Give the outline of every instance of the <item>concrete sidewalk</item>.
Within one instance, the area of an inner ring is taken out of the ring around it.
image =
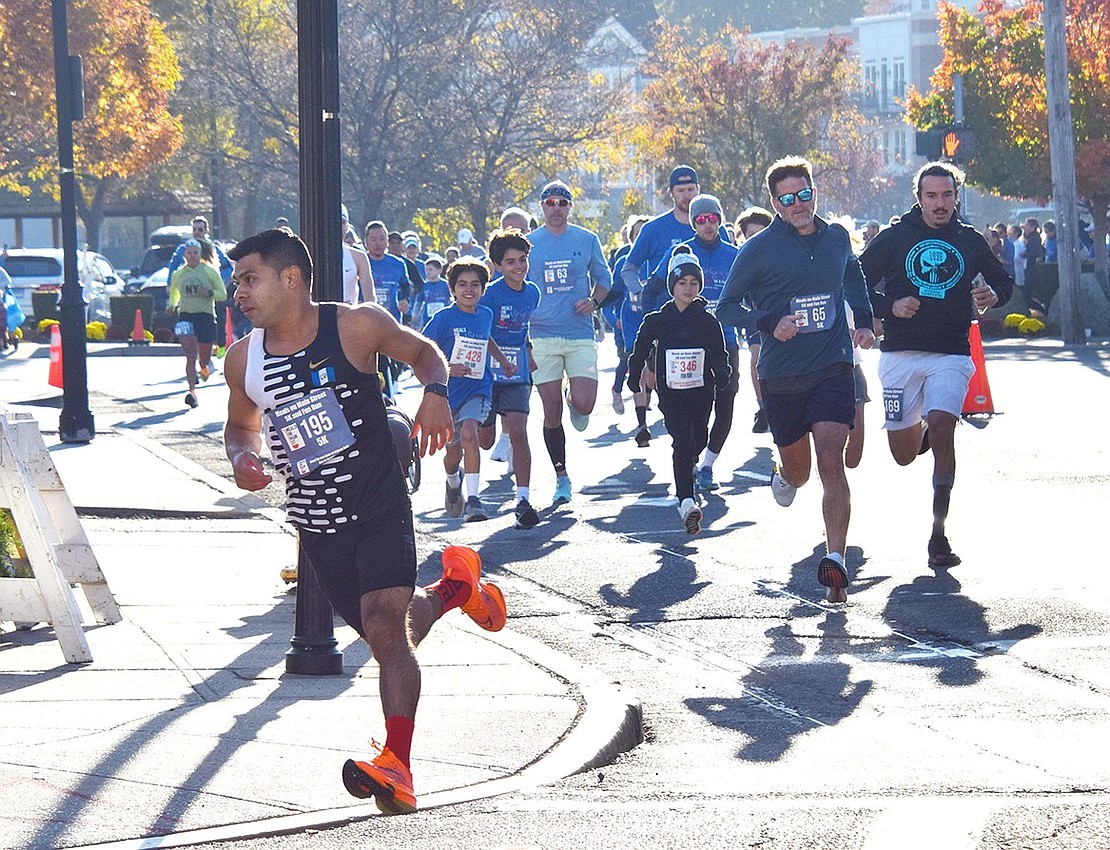
[[[85,627],[94,660],[89,665],[67,665],[48,626],[0,633],[0,848],[55,848],[108,844],[121,847],[165,847],[290,831],[377,815],[374,805],[348,797],[339,778],[345,758],[366,755],[368,738],[384,739],[376,667],[351,628],[336,626],[345,666],[341,677],[286,675],[283,661],[293,629],[295,594],[280,581],[279,568],[295,561],[295,539],[280,521],[280,512],[138,433],[122,429],[102,431],[89,446],[60,446],[54,433],[43,435],[125,619],[117,625]],[[413,772],[421,810],[555,780],[604,762],[641,740],[642,722],[637,698],[557,652],[512,631],[512,598],[508,628],[494,635],[480,630],[458,611],[448,612],[419,649],[424,682],[413,752]],[[439,575],[439,552],[420,547],[422,584]],[[56,428],[56,411],[42,410],[43,429]]]

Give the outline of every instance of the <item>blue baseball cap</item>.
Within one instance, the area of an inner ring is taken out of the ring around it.
[[[678,185],[695,184],[699,184],[697,172],[691,167],[687,165],[679,165],[672,170],[669,179],[669,188],[673,188]]]

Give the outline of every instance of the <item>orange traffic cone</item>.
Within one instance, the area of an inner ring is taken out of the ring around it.
[[[148,344],[145,334],[142,316],[142,312],[140,308],[136,308],[135,313],[133,328],[129,342],[129,345],[144,345]]]
[[[972,321],[969,331],[969,345],[975,371],[969,383],[968,391],[963,403],[962,414],[965,419],[972,417],[984,417],[988,419],[996,414],[994,407],[986,371],[984,352],[978,321]]]
[[[59,388],[63,388],[63,370],[61,337],[59,324],[51,325],[50,359],[48,381],[49,385]]]

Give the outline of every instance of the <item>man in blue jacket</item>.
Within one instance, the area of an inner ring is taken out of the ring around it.
[[[757,367],[768,423],[782,462],[772,472],[771,489],[777,503],[786,507],[811,474],[811,436],[824,494],[823,507],[827,552],[818,565],[818,582],[829,589],[829,601],[844,601],[849,581],[844,560],[851,499],[842,459],[848,434],[856,416],[852,348],[874,345],[873,318],[864,278],[847,232],[838,225],[830,225],[815,215],[816,193],[809,161],[791,156],[771,164],[766,179],[775,215],[771,225],[744,243],[734,262],[716,311],[719,321],[761,331],[762,341]],[[845,299],[852,308],[856,330],[850,333],[844,309]]]

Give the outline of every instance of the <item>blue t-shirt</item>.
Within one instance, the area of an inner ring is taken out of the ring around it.
[[[414,326],[423,327],[440,310],[452,304],[452,298],[449,285],[445,277],[438,280],[426,282],[417,298],[417,303],[414,307]]]
[[[423,333],[438,345],[450,363],[467,362],[476,376],[450,377],[448,381],[448,401],[452,410],[456,411],[471,398],[475,396],[492,397],[493,380],[487,348],[493,321],[493,312],[479,303],[474,313],[466,313],[453,304],[435,314],[425,327]]]
[[[656,267],[666,252],[672,249],[674,245],[690,240],[694,234],[693,224],[679,222],[673,208],[667,212],[659,215],[643,224],[628,256],[623,273],[623,279],[630,292],[639,290],[646,277],[637,279],[631,270],[648,263],[648,272]],[[719,233],[722,241],[727,241],[728,237],[722,223]]]
[[[532,231],[528,236],[533,246],[529,256],[530,275],[541,291],[542,299],[531,320],[531,338],[593,339],[594,335],[592,315],[575,313],[574,303],[590,296],[592,287],[596,284],[607,290],[611,287],[612,278],[597,235],[576,225],[568,225],[564,234],[552,235],[545,226]]]
[[[501,277],[488,287],[479,304],[489,308],[493,315],[492,338],[504,355],[516,365],[517,371],[512,378],[506,376],[497,362],[492,360],[490,364],[495,383],[531,383],[531,378],[528,363],[526,344],[528,338],[530,318],[541,301],[540,289],[532,281],[525,280],[521,291],[513,290]]]
[[[708,311],[714,315],[734,260],[739,251],[738,247],[721,239],[712,247],[696,236],[680,244],[689,246],[692,252],[697,258],[703,270],[704,286],[701,295],[708,303]],[[652,278],[658,277],[665,281],[667,276],[667,268],[675,249],[672,246],[652,273]],[[726,346],[738,346],[737,330],[734,325],[723,326]]]
[[[410,289],[408,281],[408,268],[404,261],[393,255],[387,253],[380,259],[369,258],[376,301],[400,322],[401,316],[399,304],[400,300],[407,300]]]

